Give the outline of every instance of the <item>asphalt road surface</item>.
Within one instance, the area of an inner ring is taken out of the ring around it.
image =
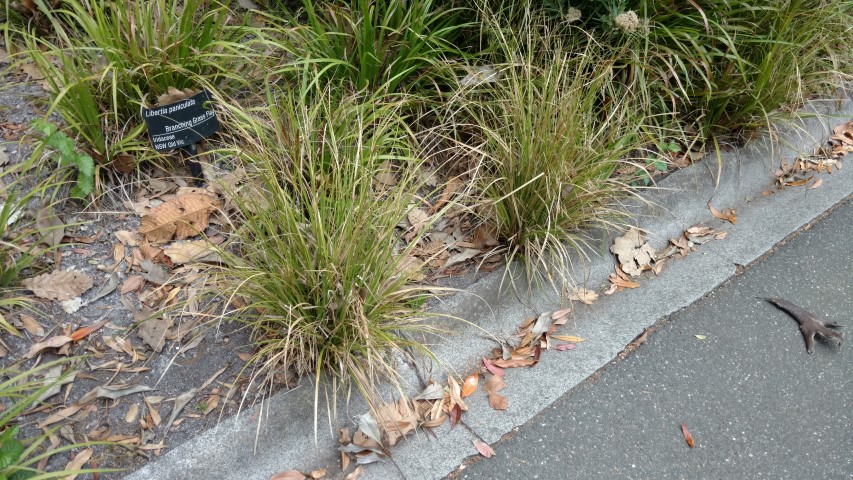
[[[853,479],[853,345],[853,229],[853,202],[849,198],[828,215],[793,238],[700,301],[660,322],[644,343],[624,359],[607,365],[596,380],[590,379],[560,398],[544,411],[493,446],[497,454],[491,459],[479,459],[451,476],[466,479],[586,479],[609,478],[632,479]],[[795,319],[756,296],[784,298],[816,314],[821,320],[835,320],[844,325],[845,347],[820,341],[809,356]],[[681,433],[683,421],[696,442],[691,450]]]

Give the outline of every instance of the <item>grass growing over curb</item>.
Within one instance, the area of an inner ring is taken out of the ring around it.
[[[397,227],[415,200],[417,160],[411,156],[410,137],[399,101],[374,96],[340,95],[306,86],[296,94],[270,86],[267,91],[269,110],[257,118],[256,141],[243,151],[249,180],[235,200],[244,222],[238,231],[237,255],[228,257],[228,290],[247,300],[236,315],[251,326],[257,353],[253,360],[258,367],[253,379],[271,383],[276,374],[313,376],[319,382],[321,374],[329,373],[347,386],[350,382],[370,400],[377,400],[382,379],[396,382],[397,356],[411,349],[426,352],[426,346],[410,340],[406,332],[429,330],[418,310],[427,295],[426,289],[408,284],[415,271],[403,263],[405,252],[416,244],[417,238],[407,247],[400,246]],[[388,188],[374,182],[378,173],[390,171],[397,177],[396,185]]]

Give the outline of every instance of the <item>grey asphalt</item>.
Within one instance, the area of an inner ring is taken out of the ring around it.
[[[623,359],[610,363],[596,376],[570,391],[494,446],[497,456],[468,465],[452,476],[464,479],[565,479],[569,478],[664,479],[701,478],[728,479],[853,479],[853,347],[818,342],[813,354],[808,355],[796,322],[790,316],[756,297],[783,297],[826,319],[845,324],[848,344],[853,334],[853,203],[848,199],[809,229],[802,231],[701,300],[657,323],[646,342]],[[682,435],[680,424],[684,421],[696,442],[691,450]]]

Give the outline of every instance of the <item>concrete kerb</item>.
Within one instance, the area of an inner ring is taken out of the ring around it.
[[[632,206],[638,226],[648,232],[651,244],[659,249],[689,226],[700,222],[729,232],[728,238],[701,246],[685,259],[668,262],[660,278],[643,279],[641,288],[603,297],[590,306],[575,303],[575,312],[561,332],[581,336],[587,340],[572,352],[545,352],[536,368],[509,370],[504,394],[510,399],[508,411],[492,411],[482,390],[469,397],[470,412],[463,416],[463,425],[451,431],[446,424],[435,431],[436,437],[421,432],[393,448],[393,461],[367,466],[367,478],[441,478],[475,452],[470,442],[477,436],[490,443],[522,424],[616,356],[629,342],[659,319],[690,304],[735,274],[737,264],[747,265],[789,235],[853,193],[853,175],[848,168],[826,176],[819,189],[789,188],[764,197],[761,192],[772,188],[780,157],[790,160],[824,142],[833,125],[853,118],[853,102],[845,99],[840,109],[834,109],[836,101],[814,102],[804,108],[816,116],[793,121],[740,149],[721,153],[723,172],[715,189],[716,153],[701,163],[672,174],[647,195],[649,203],[639,202]],[[296,390],[282,393],[170,451],[164,457],[125,477],[132,480],[206,478],[265,479],[276,472],[292,468],[307,471],[325,466],[333,476],[338,466],[337,427],[322,408],[316,445],[313,433],[313,386],[308,382]],[[444,299],[435,311],[466,319],[469,323],[454,323],[454,331],[431,348],[446,368],[462,373],[468,371],[496,345],[483,331],[496,335],[510,332],[526,317],[561,307],[561,297],[550,286],[534,289],[520,299],[516,292],[499,291],[504,271],[489,274],[462,293]],[[605,285],[614,263],[608,254],[577,267],[576,281],[596,290]],[[345,425],[368,409],[362,400],[355,395],[348,406],[338,398],[338,420]],[[737,226],[712,218],[707,207],[709,200],[717,209],[736,208]],[[401,363],[405,383],[417,391],[416,374]],[[437,379],[442,378],[439,367],[431,365]],[[420,365],[423,374],[430,366]]]

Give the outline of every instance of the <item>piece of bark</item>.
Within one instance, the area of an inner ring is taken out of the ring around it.
[[[843,327],[835,322],[825,323],[819,320],[815,315],[796,305],[784,299],[770,298],[765,298],[765,300],[793,316],[800,325],[800,329],[804,338],[806,344],[807,352],[811,354],[814,348],[815,336],[818,334],[828,339],[831,338],[837,339],[839,346],[842,341],[842,334],[832,329]]]

